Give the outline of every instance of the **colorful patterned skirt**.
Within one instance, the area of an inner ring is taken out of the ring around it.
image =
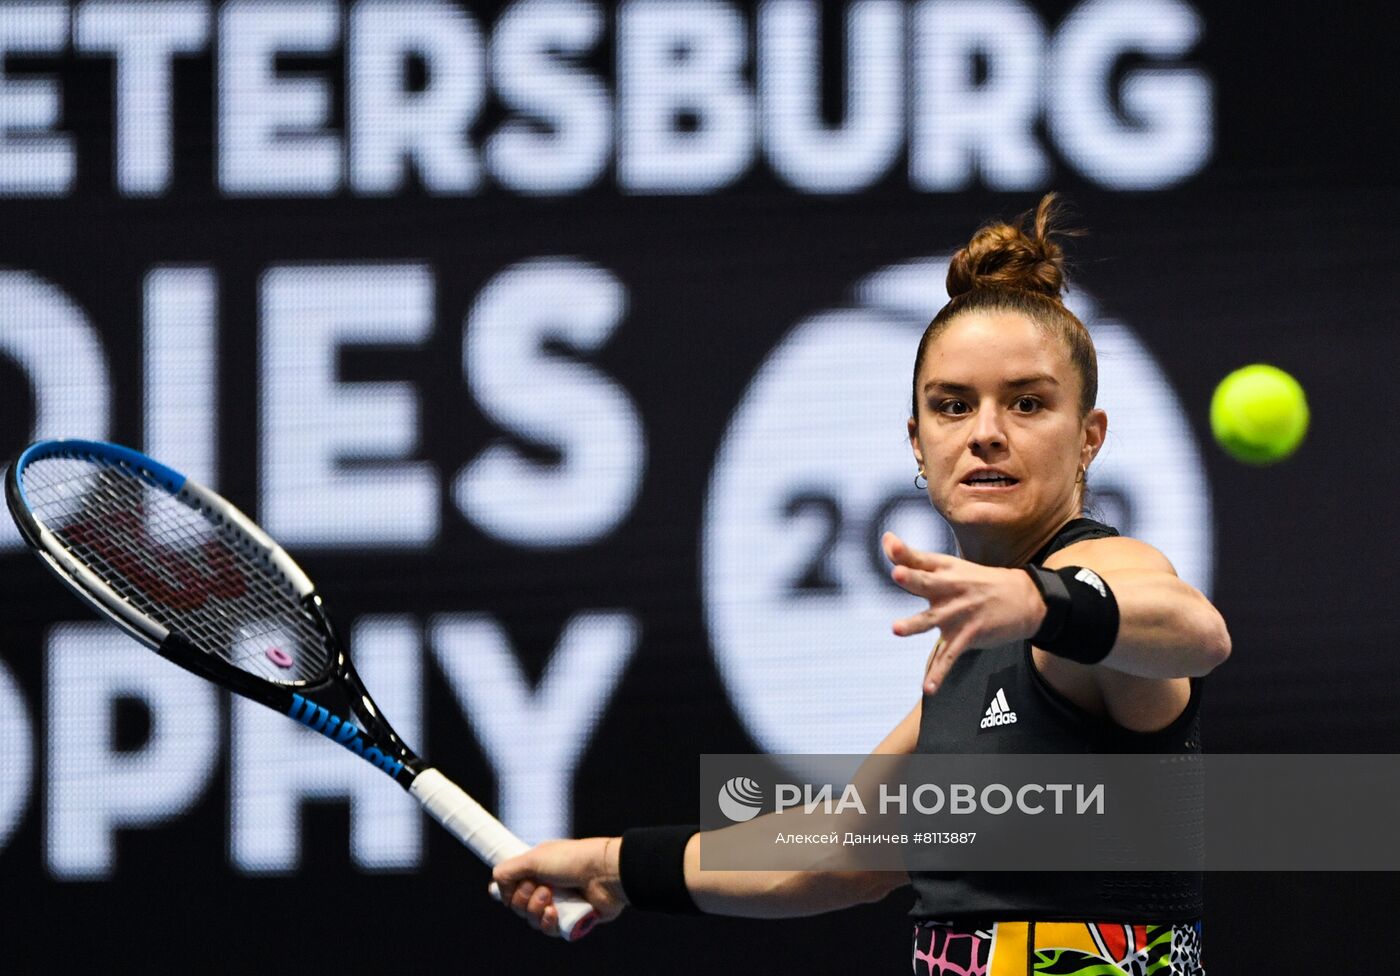
[[[914,923],[913,972],[918,976],[1203,976],[1200,922],[1134,925],[1113,923],[1003,921],[979,926],[937,921],[922,921]]]

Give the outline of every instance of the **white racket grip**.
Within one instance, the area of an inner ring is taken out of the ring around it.
[[[515,835],[468,794],[437,770],[431,768],[417,774],[409,790],[430,815],[489,866],[528,851],[531,847]],[[567,941],[576,941],[586,934],[597,920],[592,905],[566,888],[553,893],[553,903],[558,914],[560,933]]]

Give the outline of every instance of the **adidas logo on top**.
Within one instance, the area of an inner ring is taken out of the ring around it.
[[[1017,713],[1011,710],[1004,692],[1004,688],[999,688],[980,723],[981,729],[987,729],[992,727],[1013,724],[1017,722]]]

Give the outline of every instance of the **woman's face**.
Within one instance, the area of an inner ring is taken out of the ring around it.
[[[934,506],[952,526],[1002,527],[1008,530],[1040,531],[1046,523],[1079,516],[1079,485],[1075,484],[1080,465],[1087,466],[1103,442],[1107,415],[1095,408],[1086,418],[1080,414],[1081,381],[1063,344],[1020,313],[979,312],[959,315],[927,349],[916,383],[918,414],[909,424],[911,443],[928,481],[928,493]],[[999,474],[1005,480],[981,480]]]

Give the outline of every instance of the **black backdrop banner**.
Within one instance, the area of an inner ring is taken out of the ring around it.
[[[1390,566],[1398,469],[1390,393],[1399,350],[1396,132],[1378,7],[1279,4],[1262,23],[1237,6],[1137,0],[817,3],[695,0],[448,2],[108,2],[0,4],[0,447],[7,458],[38,437],[92,436],[136,446],[224,493],[282,541],[315,579],[397,729],[529,840],[617,832],[632,824],[694,820],[699,753],[861,753],[917,701],[925,643],[888,635],[913,599],[890,586],[875,542],[886,527],[945,551],[953,542],[916,489],[904,430],[914,343],[942,301],[947,258],[983,219],[1017,214],[1058,189],[1092,233],[1073,242],[1073,305],[1096,337],[1110,440],[1089,475],[1094,513],[1161,548],[1226,614],[1236,653],[1207,683],[1206,748],[1226,752],[1391,752],[1400,744]],[[87,616],[5,529],[0,530],[0,970],[26,972],[61,964],[240,971],[282,966],[565,965],[577,972],[736,970],[893,971],[907,964],[907,892],[827,919],[773,922],[628,916],[572,948],[544,941],[485,897],[486,871],[374,773],[283,718],[215,692]],[[1354,878],[1339,896],[1326,876],[1269,876],[1266,904],[1257,877],[1212,875],[1205,941],[1213,972],[1250,972],[1256,959],[1317,941],[1379,950],[1393,875]],[[1257,360],[1289,369],[1309,391],[1314,431],[1297,455],[1275,468],[1246,468],[1209,441],[1210,390],[1228,371]]]

